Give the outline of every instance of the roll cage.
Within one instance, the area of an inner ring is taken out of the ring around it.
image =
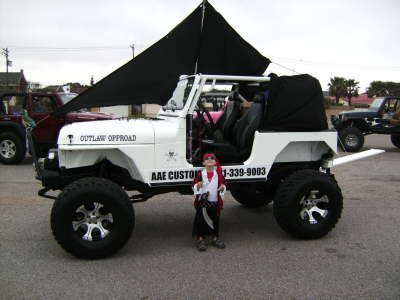
[[[184,106],[180,108],[174,104],[176,100],[172,98],[168,101],[167,105],[163,106],[159,113],[159,116],[164,116],[186,118],[187,138],[187,158],[188,162],[195,163],[198,158],[199,153],[193,148],[198,148],[199,144],[194,147],[195,139],[193,132],[197,130],[193,123],[193,115],[196,110],[199,116],[202,110],[207,116],[211,123],[211,131],[215,131],[215,127],[208,112],[206,107],[201,102],[201,96],[206,86],[210,84],[211,88],[217,85],[227,85],[238,86],[239,84],[253,86],[258,86],[262,83],[270,81],[270,77],[254,76],[236,76],[216,75],[198,74],[200,75],[186,76],[180,76],[180,82],[186,81],[191,83],[191,90],[186,96]],[[235,87],[237,101],[252,101],[252,99],[245,99]],[[211,135],[207,135],[200,137],[203,139],[209,139]],[[175,91],[180,88],[179,82],[177,88]],[[201,143],[201,140],[196,142]]]

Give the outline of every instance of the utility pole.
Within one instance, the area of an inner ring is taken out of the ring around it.
[[[130,45],[130,46],[132,50],[133,59],[135,57],[134,48],[134,44]]]
[[[11,62],[8,58],[9,56],[9,52],[8,48],[4,48],[3,50],[2,48],[2,53],[6,58],[6,71],[8,74],[8,67],[12,65],[12,60]]]

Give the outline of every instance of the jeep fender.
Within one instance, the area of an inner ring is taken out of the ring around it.
[[[118,166],[128,171],[132,179],[142,182],[146,182],[145,174],[148,168],[154,168],[154,159],[152,154],[149,158],[149,153],[154,153],[154,144],[148,144],[146,145],[123,146],[121,145],[96,145],[96,147],[90,146],[79,146],[59,145],[59,165],[68,169],[72,169],[82,167],[87,167],[95,165],[105,160],[109,161],[113,165]]]
[[[367,124],[364,119],[350,119],[340,123],[339,125],[335,126],[336,131],[340,131],[348,127],[357,127],[361,132],[365,133],[370,131],[370,130]]]
[[[261,160],[265,163],[268,173],[274,163],[289,163],[312,162],[322,161],[322,156],[331,151],[335,156],[337,152],[337,131],[321,131],[319,132],[256,132],[255,134],[252,153],[249,159],[246,163],[252,160]]]
[[[26,132],[25,127],[18,123],[5,121],[0,121],[0,133],[8,131],[9,131],[16,133],[24,142],[26,139]]]

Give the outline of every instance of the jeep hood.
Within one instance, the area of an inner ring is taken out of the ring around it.
[[[342,112],[338,115],[342,115],[347,118],[365,118],[372,117],[376,116],[377,112],[372,110],[358,110],[356,111],[349,111],[351,112],[345,111]]]
[[[58,140],[58,145],[117,145],[148,144],[154,144],[154,135],[153,120],[138,119],[120,119],[118,120],[110,120],[90,122],[82,122],[70,124],[63,127],[60,132]]]

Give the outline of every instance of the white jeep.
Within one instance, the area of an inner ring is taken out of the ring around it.
[[[172,192],[191,194],[191,183],[196,171],[201,168],[201,156],[206,151],[212,150],[220,160],[227,183],[227,187],[235,199],[245,206],[253,208],[261,207],[273,201],[274,216],[283,230],[298,238],[313,239],[323,237],[334,227],[341,215],[343,204],[342,193],[330,171],[335,162],[337,139],[337,132],[328,130],[301,132],[260,129],[267,108],[268,97],[265,92],[264,97],[256,96],[247,103],[239,88],[245,86],[260,90],[270,79],[266,77],[200,75],[181,76],[173,95],[166,105],[161,108],[156,118],[148,119],[124,119],[79,123],[63,126],[58,139],[58,148],[50,151],[47,159],[35,160],[37,176],[44,188],[38,192],[40,196],[56,199],[51,214],[51,227],[56,240],[67,251],[76,256],[86,258],[101,258],[113,254],[125,244],[133,231],[135,218],[132,203],[144,201],[157,194]],[[204,103],[202,95],[216,87],[232,91],[228,101],[224,102],[222,115],[215,125],[209,112],[208,103]],[[58,197],[47,195],[48,190],[62,190]],[[242,105],[249,108],[244,112]],[[136,191],[129,195],[126,191]],[[359,153],[356,158],[364,155]]]

